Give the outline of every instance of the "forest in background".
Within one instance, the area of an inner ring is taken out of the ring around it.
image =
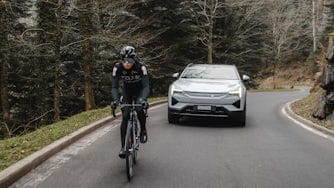
[[[286,64],[309,59],[316,56],[327,40],[327,34],[334,30],[334,0],[210,0],[41,0],[0,0],[0,48],[1,76],[0,85],[1,91],[0,108],[1,120],[0,138],[11,137],[63,119],[77,113],[109,105],[111,98],[111,71],[114,63],[118,61],[120,48],[125,45],[133,45],[137,49],[139,60],[147,65],[151,84],[151,96],[166,95],[170,83],[172,73],[180,71],[189,63],[235,64],[242,73],[249,75],[253,78],[261,70],[270,68],[270,76],[275,76],[276,67],[281,64]],[[252,83],[255,88],[257,83]]]

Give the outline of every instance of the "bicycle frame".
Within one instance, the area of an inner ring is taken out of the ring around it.
[[[121,108],[130,107],[130,117],[128,121],[126,133],[125,138],[124,150],[126,151],[126,168],[128,181],[130,181],[133,175],[133,165],[136,164],[137,150],[139,150],[139,146],[140,142],[139,143],[138,128],[138,122],[135,110],[136,107],[143,107],[139,104],[121,104],[120,106]],[[114,118],[115,116],[115,110],[114,108],[112,114],[113,112]],[[144,114],[147,114],[146,110]]]
[[[137,117],[135,111],[135,107],[141,107],[141,105],[133,104],[123,104],[122,103],[121,108],[127,107],[131,107],[130,116],[129,120],[128,121],[127,129],[126,134],[124,148],[122,149],[126,150],[126,146],[130,143],[127,143],[130,141],[131,143],[129,144],[133,145],[136,150],[139,145],[138,136],[138,126]]]

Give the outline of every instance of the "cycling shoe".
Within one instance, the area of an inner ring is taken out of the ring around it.
[[[125,158],[126,154],[126,152],[122,149],[124,148],[122,148],[119,153],[119,157],[123,159]]]
[[[147,132],[148,131],[144,130],[142,132],[141,130],[140,137],[140,142],[142,143],[146,143],[148,139]]]

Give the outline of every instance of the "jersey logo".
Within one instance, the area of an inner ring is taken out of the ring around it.
[[[122,79],[123,81],[127,83],[131,83],[138,82],[141,80],[141,76],[139,75],[125,76],[123,74]]]

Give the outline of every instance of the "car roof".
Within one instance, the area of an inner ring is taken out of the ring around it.
[[[235,65],[223,64],[190,64],[186,67],[236,67]]]

